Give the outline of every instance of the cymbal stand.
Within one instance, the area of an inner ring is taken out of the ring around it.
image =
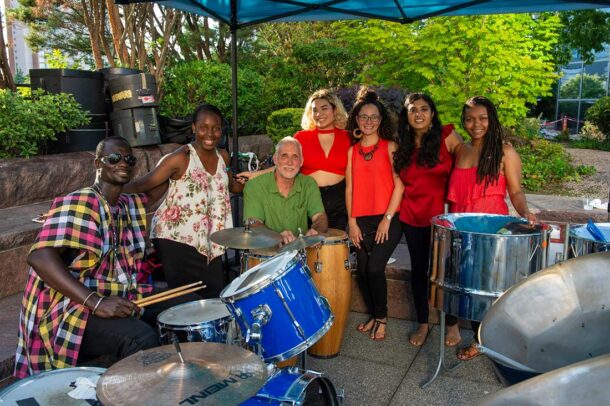
[[[248,259],[250,250],[248,249],[244,249],[241,251],[240,260],[240,274],[243,274],[248,271]]]
[[[442,368],[446,371],[453,371],[462,365],[462,363],[458,363],[450,367],[445,364],[445,358],[444,354],[445,348],[445,312],[441,310],[440,313],[440,337],[439,354],[439,358],[436,370],[433,376],[426,382],[421,385],[421,389],[424,389],[432,383],[438,376]]]

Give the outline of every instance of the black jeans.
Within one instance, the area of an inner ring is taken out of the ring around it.
[[[411,261],[411,279],[412,293],[415,306],[417,322],[421,324],[428,323],[429,315],[429,306],[428,301],[430,269],[430,257],[431,227],[422,227],[412,226],[401,222],[407,243]],[[446,315],[446,324],[451,327],[457,323],[457,317],[450,315]]]
[[[377,228],[383,217],[381,214],[376,216],[363,216],[356,219],[364,239],[360,242],[361,248],[356,248],[357,262],[357,269],[359,277],[359,284],[365,303],[371,312],[373,317],[380,319],[387,317],[387,283],[385,273],[385,267],[391,255],[394,251],[401,237],[401,232],[400,223],[396,214],[390,224],[388,235],[388,240],[380,244],[375,243],[375,235]]]
[[[345,231],[347,227],[347,212],[345,202],[345,186],[346,188],[345,179],[335,185],[320,187],[321,198],[328,218],[328,224],[329,228],[339,229]]]
[[[203,298],[215,298],[219,297],[220,293],[227,283],[221,256],[214,258],[208,265],[206,256],[200,253],[192,246],[166,239],[157,238],[152,240],[159,259],[162,264],[166,279],[169,288],[173,288],[192,283],[201,281],[208,287],[196,292]]]

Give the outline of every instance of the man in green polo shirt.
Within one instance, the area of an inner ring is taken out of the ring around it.
[[[298,173],[303,163],[302,150],[300,143],[294,137],[285,137],[277,144],[273,159],[276,168],[271,172],[265,173],[250,180],[244,188],[244,221],[249,221],[253,224],[262,224],[282,235],[283,245],[291,242],[302,233],[306,235],[313,235],[326,232],[328,226],[328,222],[321,199],[319,189],[313,178]],[[311,218],[312,226],[308,229],[308,218]]]

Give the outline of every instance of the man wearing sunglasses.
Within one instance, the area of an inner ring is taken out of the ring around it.
[[[145,247],[146,201],[157,201],[164,190],[154,190],[145,195],[128,194],[122,193],[123,186],[130,181],[137,161],[128,142],[120,137],[108,137],[97,145],[95,161],[96,175],[95,184],[54,200],[47,218],[27,259],[30,266],[20,318],[14,375],[20,378],[47,370],[75,366],[78,362],[109,354],[121,358],[143,349],[159,346],[159,339],[150,319],[133,317],[141,312],[133,301],[150,292],[150,286],[137,283],[136,276],[143,263]]]

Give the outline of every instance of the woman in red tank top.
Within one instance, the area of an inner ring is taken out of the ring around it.
[[[431,230],[431,218],[444,212],[444,208],[447,184],[453,164],[453,155],[458,145],[462,143],[461,137],[455,132],[452,125],[442,126],[435,103],[428,95],[421,93],[414,93],[407,96],[399,118],[400,146],[396,155],[394,166],[405,186],[404,195],[401,203],[400,216],[403,231],[405,235],[411,259],[411,286],[419,328],[409,336],[409,342],[415,346],[423,345],[428,335],[429,329],[428,319],[429,315],[428,295],[429,279],[429,261]],[[456,318],[447,317],[447,333],[444,342],[449,346],[455,346],[461,340]]]
[[[476,95],[465,103],[462,110],[462,125],[471,138],[470,142],[462,145],[456,153],[455,164],[449,183],[448,197],[451,212],[472,212],[496,214],[508,214],[508,207],[505,200],[507,190],[512,204],[519,215],[526,218],[533,224],[536,220],[536,216],[530,212],[521,185],[522,174],[520,157],[513,147],[504,140],[504,135],[495,106],[489,99]],[[481,353],[472,345],[458,351],[458,358],[462,360],[470,360]],[[472,321],[472,328],[476,342],[479,323]]]
[[[379,100],[375,92],[362,88],[348,119],[348,130],[352,131],[355,144],[348,150],[348,162],[346,172],[346,203],[349,220],[349,236],[356,248],[358,280],[363,297],[371,313],[370,319],[356,327],[361,333],[367,333],[372,340],[384,340],[386,335],[387,311],[387,284],[385,276],[385,265],[402,237],[397,213],[404,186],[393,169],[393,156],[397,146],[394,140],[394,132],[386,108]]]

